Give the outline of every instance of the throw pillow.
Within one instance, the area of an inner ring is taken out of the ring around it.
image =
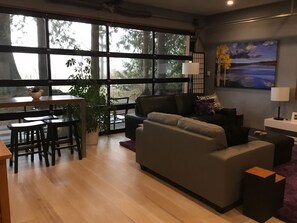
[[[213,115],[215,113],[214,108],[214,100],[212,99],[208,99],[206,100],[195,100],[194,103],[195,115],[201,116],[202,115]]]
[[[224,128],[225,130],[226,138],[228,147],[238,145],[243,144],[248,142],[248,136],[250,128],[246,127],[237,126],[233,126],[233,127]]]
[[[211,95],[201,96],[197,96],[197,99],[200,100],[204,100],[213,99],[214,101],[214,110],[216,111],[220,111],[223,107],[220,102],[216,93],[215,93]]]

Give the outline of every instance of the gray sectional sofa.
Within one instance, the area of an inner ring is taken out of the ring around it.
[[[257,166],[269,169],[273,169],[274,145],[268,142],[256,140],[230,147],[228,147],[224,129],[217,125],[204,122],[183,117],[179,115],[151,112],[141,127],[137,128],[136,133],[136,161],[140,164],[143,169],[148,169],[164,177],[174,183],[192,192],[202,198],[207,200],[217,211],[224,212],[241,200],[241,188],[244,171],[254,166]]]

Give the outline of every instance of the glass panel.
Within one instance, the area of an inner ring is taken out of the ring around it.
[[[116,27],[110,27],[109,31],[110,51],[111,52],[132,53],[136,53],[151,54],[152,52],[153,41],[152,40],[152,33],[151,31],[147,31],[132,29],[128,29]]]
[[[123,84],[119,85],[111,85],[110,90],[110,97],[112,98],[129,97],[129,103],[135,103],[135,99],[141,95],[152,95],[152,84]]]
[[[156,78],[179,78],[184,77],[182,74],[182,63],[185,61],[175,60],[156,60],[155,69],[155,74]]]
[[[0,22],[1,20],[0,29],[0,44],[3,45],[19,46],[32,47],[46,47],[45,34],[45,20],[42,18],[38,18],[20,15],[16,15],[0,13]]]
[[[110,67],[111,79],[123,79],[128,78],[126,79],[141,78],[152,78],[152,60],[144,59],[140,59],[120,58],[110,58]]]
[[[24,86],[20,87],[0,87],[0,99],[8,98],[13,97],[23,96],[27,96],[29,95],[28,92],[28,88]]]
[[[50,46],[50,48],[71,49],[89,50],[96,51],[100,50],[102,51],[106,51],[106,27],[101,25],[95,25],[77,22],[50,19],[49,22]]]
[[[24,80],[28,80],[47,79],[48,78],[46,66],[47,62],[46,55],[41,54],[21,53],[0,53],[0,79],[13,80],[17,80],[21,79]]]
[[[60,86],[52,86],[52,94],[55,95],[59,95],[70,94],[68,93],[71,86],[69,85],[64,85]]]
[[[157,83],[159,84],[155,84],[155,95],[161,95],[178,94],[183,93],[184,91],[185,84],[183,83]]]
[[[155,53],[161,55],[186,55],[186,49],[188,49],[189,41],[187,41],[187,37],[189,36],[184,35],[168,33],[165,33],[157,32],[155,36]]]
[[[70,75],[74,74],[76,73],[75,69],[85,68],[86,66],[89,67],[88,61],[91,57],[83,56],[82,56],[60,55],[52,55],[50,56],[51,60],[51,65],[52,79],[68,79]],[[92,70],[94,75],[97,79],[106,79],[107,77],[107,68],[106,58],[100,57],[101,58],[96,57],[92,57],[91,64],[93,64]],[[72,59],[76,61],[75,65],[67,67],[66,65],[67,61],[71,60]]]
[[[117,129],[121,129],[125,128],[125,117],[128,112],[128,108],[126,109],[124,108],[118,109],[114,108],[110,113],[110,129],[113,130]],[[111,104],[115,106],[118,105],[128,105],[129,101],[129,97],[121,97],[119,98],[112,98],[111,100]]]

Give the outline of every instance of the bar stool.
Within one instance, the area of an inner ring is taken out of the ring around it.
[[[76,119],[71,117],[63,117],[56,119],[44,120],[44,123],[46,123],[48,128],[47,127],[48,131],[47,138],[48,144],[51,148],[51,151],[49,153],[52,157],[52,165],[55,165],[55,159],[56,151],[57,151],[59,156],[61,156],[61,149],[65,149],[67,148],[71,150],[71,154],[73,154],[74,150],[78,152],[78,156],[80,161],[82,159],[82,155],[81,148],[78,131],[78,125],[80,121],[80,119]],[[61,127],[68,127],[69,129],[67,138],[63,138],[59,137],[58,132],[58,128],[60,128]],[[73,132],[74,133],[75,140],[75,144],[73,141]],[[61,145],[67,143],[69,145]],[[74,131],[71,130],[73,129]]]
[[[42,116],[30,117],[26,117],[22,119],[26,122],[38,121],[42,121],[52,119],[54,119],[59,118],[57,116],[53,115],[45,115],[47,116]]]
[[[58,118],[57,116],[53,115],[47,115],[45,116],[25,117],[24,116],[23,121],[26,122],[38,121],[51,120],[49,119],[54,119]],[[29,132],[25,133],[27,134],[27,141],[29,137]]]
[[[18,171],[18,156],[27,156],[29,153],[31,156],[31,161],[34,162],[34,154],[38,153],[40,161],[42,161],[42,156],[44,156],[45,162],[47,167],[49,166],[48,153],[48,147],[47,147],[44,135],[44,129],[45,123],[41,121],[36,121],[32,122],[13,123],[6,125],[11,131],[11,136],[10,149],[13,155],[14,159],[14,172],[17,173]],[[19,137],[20,133],[24,133],[22,132],[28,133],[26,132],[31,132],[31,137],[28,138],[26,143],[21,143]],[[10,161],[10,166],[12,166],[13,158]],[[37,151],[33,150],[38,147]],[[22,151],[26,151],[22,153],[18,153]],[[35,138],[36,135],[36,140]]]

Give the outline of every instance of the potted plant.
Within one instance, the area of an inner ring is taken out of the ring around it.
[[[91,62],[89,58],[88,58],[83,61],[78,62],[74,59],[67,60],[66,66],[70,67],[74,66],[74,74],[70,75],[69,80],[74,81],[74,84],[70,87],[69,92],[70,95],[78,96],[84,98],[86,102],[86,118],[87,144],[97,144],[99,135],[99,129],[104,132],[108,131],[110,108],[106,95],[106,91],[96,80],[92,78],[91,71]],[[76,117],[80,117],[79,107],[70,104],[67,108],[68,113],[70,113]]]

